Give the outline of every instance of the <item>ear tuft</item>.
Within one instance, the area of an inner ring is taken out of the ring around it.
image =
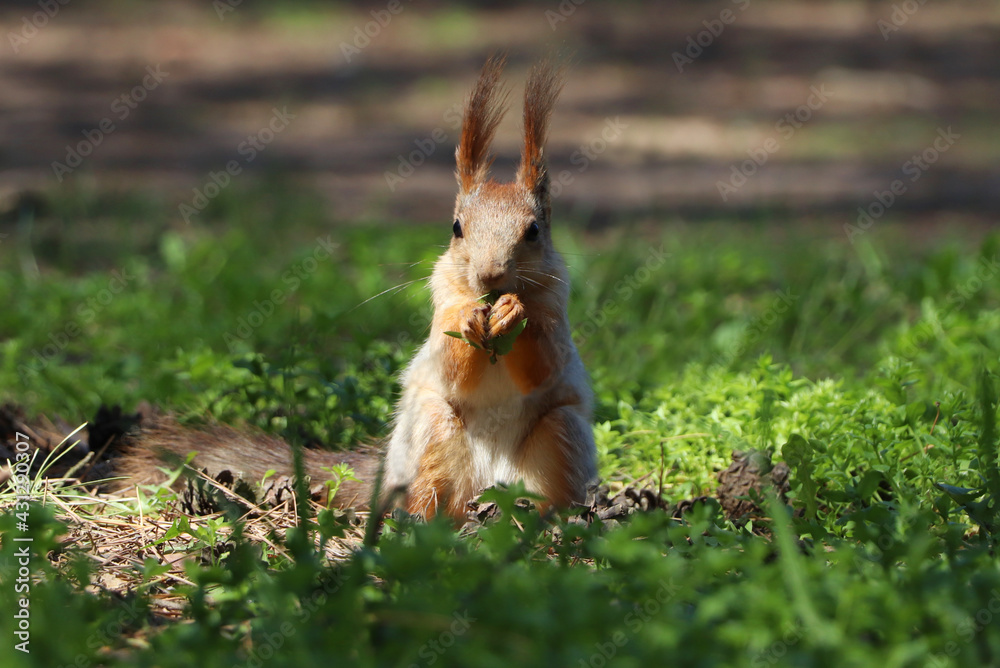
[[[507,91],[499,85],[500,77],[506,62],[506,55],[494,54],[485,63],[478,80],[466,105],[459,144],[456,150],[456,174],[462,193],[468,193],[485,180],[493,160],[489,153],[496,130],[506,111]]]
[[[517,181],[541,198],[543,205],[547,205],[549,180],[544,152],[550,118],[557,99],[564,84],[564,68],[555,66],[551,61],[545,61],[532,68],[525,88],[524,109],[524,144],[517,174]]]

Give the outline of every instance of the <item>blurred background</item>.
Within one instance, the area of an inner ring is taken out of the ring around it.
[[[302,658],[320,637],[329,657],[402,657],[440,630],[463,647],[440,662],[511,647],[523,656],[567,656],[567,665],[604,665],[611,655],[696,657],[689,665],[994,665],[1000,641],[992,630],[997,539],[994,384],[1000,367],[1000,0],[513,1],[0,0],[0,467],[29,426],[32,446],[51,451],[73,430],[74,456],[31,469],[92,479],[113,473],[119,436],[157,410],[191,421],[253,426],[304,445],[346,449],[387,436],[401,372],[430,331],[431,307],[425,280],[452,234],[453,160],[462,103],[490,53],[506,50],[512,106],[496,141],[496,176],[511,178],[520,147],[518,101],[530,64],[553,54],[571,64],[546,148],[553,182],[554,240],[567,261],[571,287],[568,321],[594,390],[594,434],[602,480],[646,486],[690,511],[687,527],[637,519],[629,530],[572,527],[573,545],[530,521],[519,535],[503,522],[463,548],[437,528],[414,534],[402,523],[389,528],[402,539],[349,565],[337,607],[313,608],[321,577],[298,539],[283,542],[270,510],[246,533],[170,513],[128,535],[125,505],[93,501],[71,483],[46,507],[76,527],[67,539],[31,513],[32,534],[63,577],[31,584],[35,627],[41,665],[128,663],[222,665],[208,656],[269,658],[264,649]],[[771,455],[790,465],[795,523],[751,521],[733,534],[703,498],[762,474]],[[454,609],[484,620],[465,638],[444,630]],[[249,564],[282,564],[290,553],[296,565],[270,580]],[[323,546],[342,521],[320,513],[317,533]],[[136,496],[147,509],[170,507],[165,490]],[[90,546],[102,575],[89,579],[79,548]],[[184,590],[150,556],[185,569]],[[239,535],[271,537],[250,552],[239,547]],[[191,609],[198,625],[163,626]],[[71,597],[75,581],[106,598]],[[736,452],[759,452],[724,474]],[[775,527],[771,545],[751,540],[769,526]],[[312,627],[285,633],[291,614]],[[158,530],[186,543],[152,540]]]
[[[163,1],[70,2],[39,0],[0,3],[0,193],[7,215],[31,193],[65,189],[147,190],[164,195],[170,225],[189,223],[178,209],[235,160],[240,178],[276,174],[309,184],[325,197],[331,221],[448,220],[454,195],[453,148],[459,122],[455,111],[489,52],[508,50],[515,97],[529,63],[552,53],[570,58],[572,69],[556,114],[549,149],[554,173],[567,172],[556,210],[595,226],[626,217],[730,215],[755,218],[790,210],[846,236],[843,229],[898,178],[907,186],[890,208],[916,226],[949,220],[991,224],[1000,206],[1000,135],[994,131],[1000,103],[1000,5],[994,2],[850,1],[607,2],[600,0],[555,0],[540,3]],[[516,110],[499,133],[497,174],[508,176],[518,151]],[[285,128],[268,133],[275,111],[287,110]],[[950,128],[947,150],[933,150],[934,141]],[[927,151],[926,169],[906,163]],[[263,131],[259,149],[245,142]]]

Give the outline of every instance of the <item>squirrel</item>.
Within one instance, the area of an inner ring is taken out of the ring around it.
[[[546,61],[531,69],[525,88],[523,118],[524,141],[514,182],[500,183],[489,177],[491,143],[506,110],[507,91],[500,84],[506,57],[494,55],[487,60],[466,104],[456,158],[458,189],[450,246],[436,262],[430,280],[434,313],[428,338],[402,373],[402,390],[384,457],[368,452],[341,453],[305,450],[304,467],[313,480],[326,478],[321,468],[343,462],[352,466],[362,483],[342,486],[333,504],[363,506],[379,467],[384,467],[384,489],[397,491],[407,511],[429,518],[441,512],[460,522],[467,516],[466,504],[493,484],[523,481],[526,489],[542,498],[540,509],[583,503],[588,485],[596,478],[596,452],[590,423],[592,397],[584,368],[571,336],[567,312],[569,285],[565,264],[552,243],[550,182],[544,152],[549,120],[563,84],[562,72]],[[164,452],[178,457],[195,450],[194,468],[226,469],[258,481],[268,469],[291,470],[290,446],[275,438],[218,425],[201,431],[185,429],[168,420],[142,432],[127,451],[120,470],[134,482],[152,482]]]

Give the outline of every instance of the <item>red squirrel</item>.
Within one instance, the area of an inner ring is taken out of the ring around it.
[[[559,71],[547,62],[532,68],[525,89],[523,118],[524,142],[514,182],[501,184],[489,178],[491,141],[505,112],[506,93],[500,83],[505,58],[494,56],[487,61],[466,105],[456,155],[458,190],[450,245],[436,263],[430,280],[434,311],[428,338],[402,374],[402,390],[383,462],[385,490],[398,490],[407,511],[429,517],[441,512],[461,522],[466,516],[466,505],[490,485],[523,481],[527,489],[545,499],[539,505],[561,507],[584,501],[587,486],[596,476],[596,455],[591,426],[591,395],[585,371],[572,340],[567,313],[569,286],[565,264],[552,245],[550,183],[544,152],[549,121],[563,82]],[[260,480],[269,468],[287,472],[291,467],[290,446],[272,437],[242,433],[226,426],[190,431],[168,421],[141,434],[127,453],[121,471],[137,482],[151,482],[164,450],[178,455],[197,450],[194,468],[228,469],[252,481]],[[378,454],[311,451],[305,453],[306,470],[314,481],[327,478],[321,467],[345,461],[364,483],[342,488],[334,504],[363,506],[382,459]]]

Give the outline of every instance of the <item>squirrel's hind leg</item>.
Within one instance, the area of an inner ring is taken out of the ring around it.
[[[425,440],[415,477],[408,487],[406,506],[409,513],[420,514],[429,519],[440,510],[458,521],[464,520],[466,504],[476,492],[470,475],[473,465],[464,426],[460,418],[449,403],[440,398],[428,396],[421,401],[418,423],[412,433],[413,437]]]
[[[543,510],[545,506],[568,507],[571,503],[584,501],[588,483],[597,476],[592,432],[589,423],[580,413],[577,405],[563,405],[554,408],[540,418],[520,446],[518,453],[517,468],[527,488],[545,497],[546,501],[541,504]]]

